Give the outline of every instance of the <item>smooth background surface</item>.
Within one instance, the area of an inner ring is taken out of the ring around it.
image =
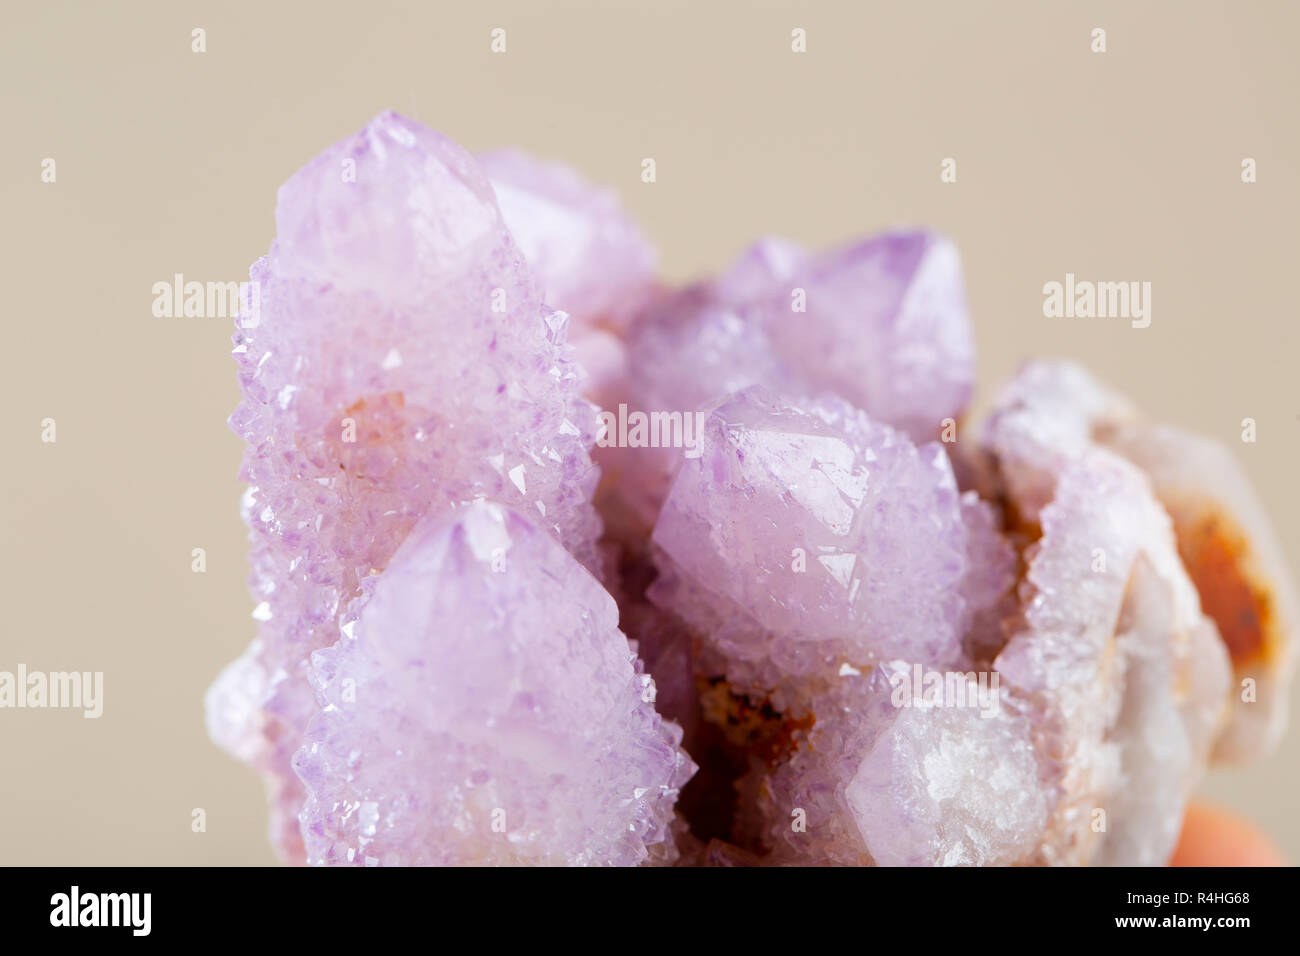
[[[1076,356],[1138,400],[1153,416],[1232,441],[1257,484],[1293,564],[1300,563],[1300,516],[1295,478],[1300,409],[1295,382],[1300,62],[1294,55],[1298,7],[1290,3],[698,3],[439,3],[6,3],[0,17],[0,255],[5,277],[3,433],[0,669],[104,670],[106,709],[98,722],[69,711],[0,711],[0,864],[270,863],[260,782],[207,741],[200,699],[212,676],[252,638],[244,529],[237,514],[239,441],[223,425],[237,398],[227,319],[154,319],[151,286],[179,272],[199,281],[239,281],[272,239],[275,189],[314,154],[391,107],[478,149],[508,144],[567,161],[617,189],[661,249],[665,274],[677,279],[721,267],[755,235],[774,232],[817,246],[896,224],[925,224],[953,235],[962,250],[980,351],[981,404],[1026,355]],[[1278,755],[1247,769],[1215,773],[1203,790],[1254,818],[1300,860],[1300,825],[1295,812],[1300,726]],[[1044,319],[1041,287],[1069,271],[1082,278],[1152,282],[1152,326],[1137,331],[1121,320]],[[1240,421],[1257,419],[1258,443],[1240,444]],[[1242,157],[1258,160],[1258,183],[1240,182]],[[490,53],[491,28],[507,29],[507,53]],[[656,158],[658,182],[640,183],[641,158]],[[1090,52],[1092,27],[1106,28],[1108,53]],[[40,421],[56,418],[58,443],[41,444]],[[939,182],[943,158],[957,159],[958,182]],[[807,53],[790,52],[792,28],[807,30]],[[207,53],[191,53],[192,28],[207,30]],[[207,549],[207,573],[190,572],[194,547]],[[190,832],[193,808],[207,810],[207,833]],[[56,158],[57,183],[40,182],[44,157]]]

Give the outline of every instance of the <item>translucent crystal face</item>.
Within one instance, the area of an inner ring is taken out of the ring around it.
[[[679,574],[707,588],[706,604],[724,598],[734,616],[752,618],[748,629],[733,619],[726,638],[728,651],[745,658],[774,657],[790,668],[803,652],[794,645],[811,642],[834,644],[854,664],[897,657],[939,662],[959,660],[968,614],[961,587],[967,569],[968,530],[964,524],[960,496],[948,459],[937,445],[916,447],[906,437],[848,407],[807,404],[808,412],[759,390],[747,390],[724,402],[708,416],[702,457],[684,462],[654,529],[653,543]],[[718,613],[713,605],[694,615],[682,596],[663,586],[655,599],[690,620]]]
[[[974,388],[974,352],[960,263],[952,243],[927,231],[892,232],[815,254],[783,239],[760,239],[719,275],[676,290],[657,283],[654,250],[612,195],[563,166],[507,151],[473,157],[442,135],[390,113],[315,158],[279,190],[276,241],[251,270],[258,294],[234,336],[242,402],[229,421],[242,440],[257,638],[208,691],[210,735],[265,776],[272,804],[271,837],[286,861],[335,864],[854,865],[1159,864],[1169,856],[1188,796],[1211,757],[1251,757],[1277,742],[1294,660],[1297,607],[1290,575],[1265,513],[1239,466],[1222,446],[1143,421],[1129,403],[1068,362],[1032,362],[998,393],[982,429],[957,427]],[[637,442],[596,413],[605,409],[700,423],[692,441]]]
[[[209,726],[214,739],[263,770],[276,797],[272,837],[288,859],[302,858],[297,819],[304,794],[288,763],[317,704],[306,678],[309,653],[338,641],[340,621],[366,578],[382,572],[419,517],[476,498],[490,498],[527,514],[594,569],[599,522],[590,500],[598,476],[588,454],[594,427],[592,408],[579,394],[581,374],[564,345],[564,317],[542,304],[520,252],[501,222],[491,187],[468,154],[442,136],[389,113],[312,161],[279,191],[276,243],[251,272],[261,291],[258,315],[242,317],[234,342],[243,399],[230,425],[247,442],[241,476],[250,484],[242,505],[252,544],[251,588],[257,601],[258,639],[208,693]]]
[[[1035,785],[1038,773],[1028,721],[1008,709],[986,714],[974,709],[918,706],[902,709],[869,749],[845,787],[845,798],[871,859],[882,865],[1008,865],[1032,855],[1047,818],[1049,800],[1043,788]]]
[[[293,765],[308,789],[302,821],[309,863],[460,864],[636,864],[648,858],[650,845],[666,860],[675,797],[695,768],[678,746],[682,732],[655,713],[651,679],[640,671],[618,624],[618,609],[605,589],[550,536],[501,506],[479,502],[421,521],[359,603],[356,619],[336,644],[313,655],[313,674],[324,709],[312,721]]]
[[[477,155],[477,161],[491,182],[505,223],[525,256],[545,302],[572,315],[579,335],[596,326],[624,327],[652,295],[655,288],[657,254],[634,221],[625,214],[613,190],[594,187],[568,167],[558,163],[544,163],[514,150],[497,150]]]

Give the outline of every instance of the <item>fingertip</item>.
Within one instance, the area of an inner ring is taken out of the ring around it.
[[[1228,810],[1200,801],[1194,801],[1188,808],[1178,844],[1169,862],[1169,866],[1184,867],[1194,866],[1235,867],[1286,866],[1287,862],[1272,840],[1251,823]]]

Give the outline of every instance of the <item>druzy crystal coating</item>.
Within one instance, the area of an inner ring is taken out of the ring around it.
[[[1290,574],[1264,510],[1232,453],[1215,441],[1144,421],[1130,403],[1069,361],[1032,361],[998,393],[981,426],[962,420],[974,388],[974,340],[956,246],[930,231],[893,231],[816,253],[779,238],[760,239],[718,275],[676,289],[656,279],[656,252],[615,196],[562,165],[506,150],[474,157],[443,136],[390,112],[314,159],[280,189],[272,249],[251,270],[260,296],[240,317],[234,341],[242,399],[229,424],[242,439],[257,637],[208,691],[212,738],[263,774],[271,804],[271,840],[286,862],[365,865],[896,865],[1161,864],[1169,856],[1189,794],[1212,759],[1250,759],[1277,743],[1293,664],[1297,607]]]
[[[555,539],[515,512],[480,500],[442,514],[432,513],[414,527],[383,573],[370,579],[344,639],[312,656],[324,708],[310,723],[294,767],[308,789],[301,821],[308,862],[419,864],[637,864],[654,853],[667,861],[675,852],[668,835],[676,794],[695,768],[679,748],[681,729],[661,719],[647,690],[652,686],[618,627],[618,610],[611,596]]]

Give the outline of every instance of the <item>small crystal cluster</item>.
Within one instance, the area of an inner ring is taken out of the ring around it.
[[[1160,864],[1171,852],[1188,796],[1211,759],[1246,760],[1272,747],[1282,730],[1298,620],[1291,575],[1243,470],[1220,444],[1142,420],[1125,400],[1069,362],[1031,362],[1001,391],[981,429],[961,423],[974,386],[974,345],[956,248],[930,232],[895,232],[814,254],[784,240],[760,240],[720,275],[674,290],[655,280],[655,253],[615,198],[564,167],[506,151],[473,157],[442,136],[390,112],[316,158],[279,191],[276,242],[251,271],[261,297],[241,315],[234,345],[243,400],[230,422],[242,439],[258,636],[208,691],[208,726],[215,741],[259,770],[269,786],[272,842],[286,861],[330,864],[863,865]]]

